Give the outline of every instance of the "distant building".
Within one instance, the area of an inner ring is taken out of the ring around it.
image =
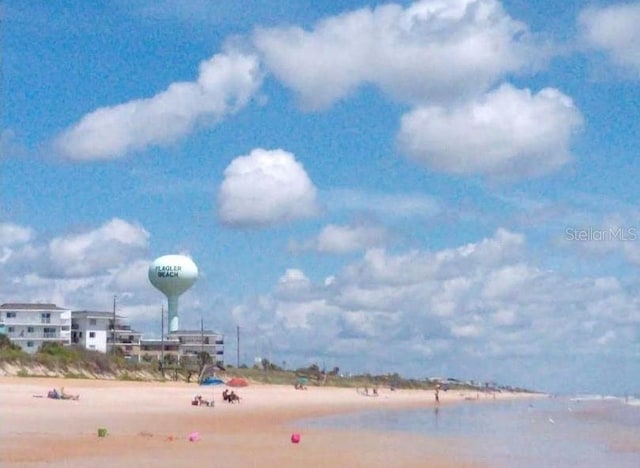
[[[165,360],[170,359],[176,362],[185,359],[197,362],[199,353],[204,352],[208,353],[211,357],[214,363],[223,363],[224,359],[224,340],[222,334],[206,330],[202,331],[179,330],[174,332],[169,333],[164,339],[142,339],[140,343],[140,350],[141,359],[147,361],[156,360],[160,360],[163,353],[162,348],[164,343],[164,350]]]
[[[195,331],[185,330],[177,330],[169,334],[169,338],[173,339],[177,339],[180,345],[180,356],[196,359],[199,353],[204,352],[208,353],[211,357],[214,363],[220,362],[224,362],[224,338],[222,334],[207,330],[199,330]]]
[[[32,354],[38,351],[44,343],[55,342],[65,345],[71,344],[71,310],[59,307],[54,304],[22,303],[5,303],[0,306],[0,331],[9,337],[12,342],[20,347],[26,352]]]
[[[139,360],[140,350],[140,342],[142,333],[135,331],[128,325],[124,323],[124,317],[116,315],[114,331],[114,314],[110,312],[80,310],[82,311],[72,311],[72,327],[71,342],[86,348],[105,353],[113,352],[113,345],[115,340],[115,346],[127,358]]]
[[[180,353],[180,342],[176,339],[165,338],[164,340],[159,338],[155,339],[148,339],[141,339],[140,344],[140,359],[143,361],[160,361],[162,356],[165,355],[165,362],[169,359],[176,363],[179,363]]]
[[[75,345],[104,353],[112,353],[114,348],[119,349],[126,358],[138,361],[147,361],[160,360],[163,354],[176,363],[183,359],[198,361],[198,353],[205,352],[210,355],[214,363],[224,363],[224,339],[222,334],[207,330],[179,330],[168,334],[164,339],[142,339],[142,333],[134,330],[125,321],[124,317],[114,314],[110,311],[71,310],[58,307],[54,304],[21,304],[3,304],[0,308],[0,333],[8,336],[12,342],[18,345],[28,353],[36,353],[44,342],[58,342],[65,345]]]
[[[115,347],[120,350],[125,357],[126,358],[138,360],[140,359],[140,346],[142,337],[142,333],[132,329],[131,326],[121,323],[116,318],[115,337]],[[107,345],[110,351],[112,348],[113,339],[112,320],[109,325],[111,332],[107,338]]]
[[[72,322],[71,343],[79,345],[88,349],[95,350],[103,353],[107,353],[107,336],[109,329],[109,325],[113,318],[113,314],[109,312],[91,311],[72,311]]]

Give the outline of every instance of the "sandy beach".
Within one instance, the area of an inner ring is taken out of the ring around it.
[[[222,402],[223,386],[204,386],[175,382],[137,382],[36,378],[0,377],[0,442],[0,465],[28,467],[50,466],[81,467],[133,466],[137,464],[170,467],[195,465],[229,467],[300,467],[351,466],[355,467],[482,466],[472,460],[460,458],[456,440],[432,440],[428,437],[403,433],[305,428],[302,420],[325,415],[376,409],[429,409],[435,406],[433,391],[380,389],[378,397],[366,397],[349,388],[310,387],[306,390],[295,390],[292,386],[270,385],[253,385],[235,390],[242,397],[239,405]],[[448,391],[440,393],[441,405],[460,404],[491,404],[493,397],[473,392]],[[67,393],[80,395],[79,401],[46,399],[48,390],[63,387]],[[197,394],[216,402],[214,407],[192,406],[190,401]],[[521,394],[498,393],[495,400],[525,397]],[[300,433],[300,443],[291,443],[292,433]],[[107,437],[98,437],[98,428],[107,428]],[[199,441],[189,441],[189,434],[198,433]]]

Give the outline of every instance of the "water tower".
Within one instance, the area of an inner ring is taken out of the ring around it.
[[[156,259],[149,267],[148,276],[152,285],[165,294],[168,300],[168,320],[170,333],[179,330],[178,303],[179,296],[189,289],[196,281],[198,277],[198,268],[191,258],[180,255],[166,255]]]

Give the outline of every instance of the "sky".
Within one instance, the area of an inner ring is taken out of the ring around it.
[[[640,139],[640,2],[488,0],[428,0],[412,2],[298,1],[211,2],[206,0],[4,1],[2,7],[2,146],[0,242],[0,302],[49,302],[74,310],[111,310],[114,295],[118,312],[147,337],[159,337],[164,296],[149,284],[147,270],[153,259],[168,254],[189,255],[199,267],[199,281],[180,298],[180,328],[217,330],[225,335],[227,363],[236,364],[236,339],[239,326],[241,363],[252,364],[261,357],[288,368],[313,365],[348,373],[398,373],[410,377],[452,377],[559,392],[640,394],[640,232],[638,143]]]

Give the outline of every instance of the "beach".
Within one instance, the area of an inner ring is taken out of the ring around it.
[[[399,467],[436,466],[440,467],[487,466],[462,455],[456,439],[431,438],[426,435],[380,430],[311,427],[304,422],[324,416],[376,410],[434,410],[434,392],[426,390],[379,389],[377,397],[366,396],[352,388],[320,387],[310,386],[305,390],[297,390],[290,386],[256,384],[234,389],[241,398],[240,403],[230,404],[222,401],[221,394],[225,386],[201,386],[179,382],[147,382],[19,377],[0,377],[0,419],[0,465],[29,467],[50,466],[80,467],[127,466],[150,463],[155,467],[183,466],[202,463],[206,466],[237,467],[315,467],[334,466]],[[452,390],[440,393],[440,406],[487,404],[497,401],[531,397],[531,395],[506,393],[488,394]],[[79,400],[55,400],[46,397],[49,390],[63,387],[66,393],[79,395]],[[216,403],[213,407],[190,405],[196,393]],[[292,443],[292,434],[300,434],[300,443]],[[106,436],[100,438],[97,431],[106,428]]]

